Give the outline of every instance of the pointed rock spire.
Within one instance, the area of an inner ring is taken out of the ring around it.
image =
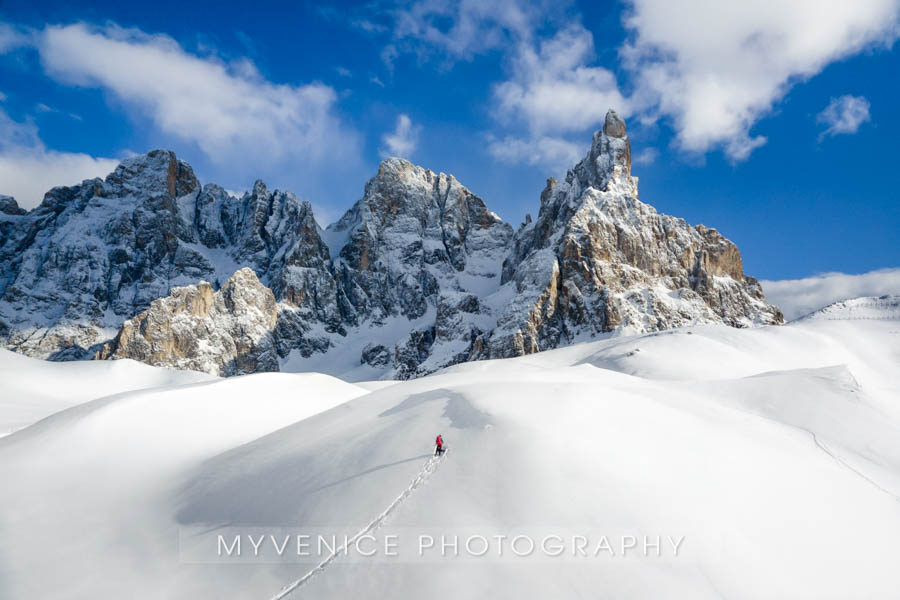
[[[626,128],[625,121],[618,115],[614,109],[609,109],[606,115],[603,129],[603,133],[610,137],[621,138],[626,138]]]
[[[631,178],[631,157],[630,142],[627,136],[625,123],[614,110],[610,109],[606,116],[603,128],[594,133],[591,148],[587,156],[572,169],[567,177],[567,182],[571,184],[575,181],[583,188],[592,187],[599,190],[607,190],[611,182],[623,184],[632,195],[637,195],[636,180]]]

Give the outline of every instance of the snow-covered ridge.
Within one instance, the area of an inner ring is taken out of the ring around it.
[[[97,398],[147,388],[157,388],[216,380],[213,376],[193,371],[178,371],[153,367],[131,360],[95,362],[48,362],[0,349],[0,437],[12,433],[52,414]]]
[[[845,300],[836,302],[798,319],[798,321],[809,320],[900,320],[900,296],[894,295],[887,295],[878,297],[863,297]]]
[[[595,132],[588,155],[570,171],[564,183],[548,181],[537,219],[514,231],[453,177],[394,158],[384,160],[359,201],[324,232],[315,222],[310,204],[287,191],[270,191],[261,180],[239,199],[213,183],[201,185],[188,164],[163,149],[127,159],[107,177],[49,191],[40,207],[24,215],[11,199],[4,201],[0,218],[0,337],[8,347],[33,356],[66,359],[93,357],[133,316],[159,325],[155,331],[173,333],[174,312],[150,310],[155,300],[167,297],[174,288],[209,282],[210,294],[221,287],[240,269],[248,266],[275,297],[277,318],[254,338],[277,355],[277,367],[284,370],[318,369],[353,379],[412,378],[459,362],[527,354],[618,331],[654,331],[696,323],[724,323],[737,327],[782,322],[780,311],[767,304],[755,279],[744,275],[738,249],[716,231],[661,214],[637,199],[637,179],[630,175],[630,145],[623,121],[611,110],[602,131]],[[186,347],[199,354],[191,363],[217,374],[246,372],[254,366],[223,370],[226,364],[260,365],[204,340],[225,339],[205,334],[178,343],[169,334],[149,340],[138,327],[128,337],[135,352],[102,352],[101,356],[128,356],[163,366],[184,366]],[[243,314],[214,311],[233,322],[239,331]],[[252,352],[238,343],[237,354]],[[177,298],[159,305],[179,306]]]

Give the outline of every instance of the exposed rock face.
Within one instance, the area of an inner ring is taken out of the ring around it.
[[[737,327],[784,322],[780,310],[766,303],[758,281],[743,274],[740,254],[736,246],[712,228],[688,226],[684,220],[662,214],[637,199],[637,178],[631,176],[630,146],[624,122],[611,110],[607,115],[603,130],[595,133],[589,154],[567,174],[565,182],[548,180],[537,219],[518,229],[503,268],[503,282],[515,286],[515,299],[500,317],[490,341],[489,356],[501,357],[538,351],[620,328],[643,332],[705,322],[718,322]]]
[[[317,226],[310,205],[289,192],[269,191],[260,180],[240,199],[214,184],[200,185],[189,166],[166,150],[128,159],[106,178],[51,190],[37,210],[0,219],[0,256],[6,266],[0,280],[0,335],[9,347],[35,356],[66,359],[92,357],[129,317],[147,310],[155,299],[167,296],[173,288],[207,280],[212,291],[240,267],[249,265],[272,291],[280,309],[273,336],[279,357],[296,362],[369,335],[373,329],[392,329],[383,353],[356,351],[356,359],[402,376],[413,376],[465,358],[455,347],[460,339],[473,339],[489,329],[488,317],[470,304],[464,308],[480,318],[453,321],[462,331],[450,332],[447,299],[458,293],[474,295],[500,287],[500,267],[513,231],[452,176],[434,173],[400,159],[387,159],[367,186],[364,196],[326,233]],[[146,348],[121,343],[115,353],[107,347],[100,355],[147,359]],[[417,346],[416,360],[398,356],[397,347]],[[438,351],[444,343],[455,346],[448,360]],[[334,261],[323,238],[330,241],[336,253]],[[183,361],[174,348],[171,363]],[[152,359],[156,365],[166,362],[159,354]],[[439,320],[442,334],[433,334]]]
[[[399,337],[392,352],[393,376],[406,378],[426,373],[448,365],[475,357],[457,347],[461,341],[470,346],[472,340],[485,335],[493,323],[489,311],[482,311],[475,296],[498,289],[500,282],[500,266],[512,235],[512,229],[486,207],[483,201],[460,184],[454,177],[435,173],[398,158],[390,158],[381,163],[377,176],[367,183],[364,196],[338,221],[327,229],[326,236],[335,252],[333,271],[346,299],[344,314],[347,324],[355,326],[381,325],[400,316],[412,325],[412,331]],[[363,353],[362,361],[373,366],[384,364],[384,353]]]
[[[10,196],[0,195],[0,214],[13,215],[13,216],[26,214],[25,210],[19,207],[14,198]]]
[[[377,176],[367,183],[364,197],[337,222],[328,228],[329,237],[340,251],[335,264],[337,275],[345,278],[350,272],[362,294],[352,299],[357,312],[380,319],[398,313],[413,320],[425,314],[427,307],[426,297],[436,295],[438,289],[463,289],[457,274],[464,272],[471,276],[493,278],[496,259],[505,251],[513,230],[485,207],[484,202],[464,187],[452,175],[436,174],[397,157],[382,162]]]
[[[124,323],[118,335],[98,351],[97,358],[131,358],[156,366],[195,370],[218,375],[234,375],[264,371],[279,371],[279,365],[273,333],[278,314],[273,292],[262,285],[252,269],[245,268],[236,272],[217,293],[208,282],[173,289],[170,296],[152,301],[149,309]]]
[[[261,181],[239,199],[213,183],[201,187],[189,166],[165,150],[125,160],[109,177],[49,191],[39,208],[23,215],[13,201],[0,204],[0,337],[9,347],[36,356],[64,358],[128,356],[148,362],[229,374],[261,370],[310,368],[362,377],[415,377],[461,361],[522,355],[617,330],[649,331],[705,322],[742,326],[783,322],[779,311],[765,302],[757,281],[744,275],[737,247],[713,229],[688,226],[683,220],[661,214],[638,200],[625,123],[611,110],[586,156],[562,181],[548,180],[536,220],[527,219],[515,233],[454,177],[429,171],[398,158],[386,159],[358,202],[324,232],[316,225],[310,205],[289,192],[269,191]],[[243,304],[232,300],[244,286],[250,295]]]

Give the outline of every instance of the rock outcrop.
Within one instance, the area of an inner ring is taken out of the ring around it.
[[[168,297],[154,300],[147,310],[126,321],[115,338],[103,346],[97,354],[97,359],[130,358],[156,366],[200,371],[223,376],[280,370],[273,332],[277,321],[278,312],[273,292],[262,285],[252,268],[244,268],[236,272],[217,292],[208,281],[173,289]]]
[[[10,196],[0,195],[0,214],[17,216],[26,214],[27,211],[19,207],[15,199]]]
[[[695,323],[722,323],[736,327],[783,322],[778,309],[766,303],[757,281],[744,275],[738,248],[715,230],[662,214],[638,200],[625,123],[611,110],[586,156],[561,182],[551,179],[541,195],[540,213],[514,231],[453,177],[394,158],[384,160],[359,201],[325,231],[316,224],[309,203],[286,191],[270,191],[260,180],[240,198],[214,184],[200,185],[188,164],[161,150],[128,159],[106,178],[51,190],[37,209],[24,214],[11,198],[0,202],[0,335],[8,347],[31,355],[59,359],[126,356],[159,364],[230,374],[262,370],[310,368],[361,377],[415,377],[461,361],[526,354],[615,331],[652,331]],[[241,306],[230,301],[246,285],[250,297]]]

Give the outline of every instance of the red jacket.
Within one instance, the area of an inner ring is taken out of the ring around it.
[[[442,446],[443,444],[442,438],[439,434],[436,439],[436,445],[438,446]]]

